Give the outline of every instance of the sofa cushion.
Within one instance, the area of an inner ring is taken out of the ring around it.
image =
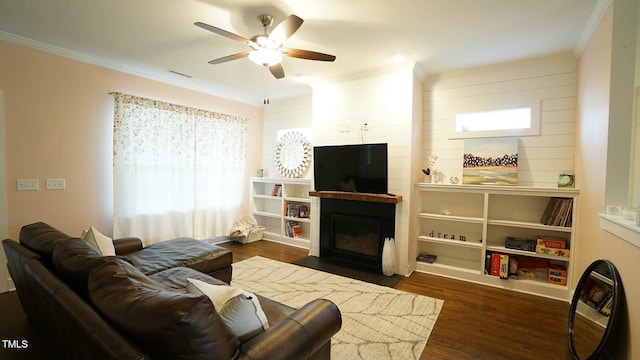
[[[54,249],[52,255],[52,263],[56,273],[77,293],[87,300],[87,284],[90,271],[95,267],[114,258],[128,261],[127,257],[119,256],[103,256],[87,242],[79,238],[72,238],[66,241],[60,242]]]
[[[238,288],[226,285],[213,285],[199,280],[188,278],[186,286],[187,293],[203,295],[207,296],[212,302],[216,310],[230,330],[243,342],[263,331],[269,328],[269,323],[257,297],[253,294]]]
[[[46,264],[50,264],[53,251],[56,245],[61,242],[72,239],[72,237],[43,222],[38,222],[32,224],[26,225],[21,228],[19,237],[20,243],[36,253],[42,257]]]
[[[88,230],[83,230],[81,238],[91,245],[103,255],[107,256],[111,256],[116,255],[115,248],[112,239],[103,234],[98,231],[95,227],[91,226]]]
[[[118,328],[139,344],[155,359],[230,359],[234,357],[238,346],[238,339],[226,327],[206,296],[200,296],[164,289],[127,262],[119,260],[95,267],[89,275],[89,297],[93,305]]]
[[[204,273],[211,273],[226,267],[231,266],[232,260],[232,253],[227,249],[202,241],[189,238],[177,238],[152,244],[139,251],[126,254],[133,264],[145,274],[150,275],[171,268],[180,266],[189,267]]]
[[[185,267],[177,267],[158,272],[147,276],[158,285],[167,290],[172,290],[180,292],[184,292],[188,277],[189,278],[197,279],[215,285],[227,285],[227,283],[195,270]]]

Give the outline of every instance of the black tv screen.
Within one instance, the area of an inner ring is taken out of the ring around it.
[[[372,144],[343,145],[335,146],[314,146],[314,179],[316,191],[335,191],[369,193],[384,194],[388,193],[388,156],[386,143]]]

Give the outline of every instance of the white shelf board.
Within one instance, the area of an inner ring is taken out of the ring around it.
[[[439,214],[427,213],[420,213],[417,215],[421,218],[441,220],[450,221],[455,221],[473,223],[483,223],[483,218],[479,217],[472,217],[456,216]]]
[[[418,236],[418,240],[420,241],[433,243],[437,243],[456,246],[463,247],[478,248],[478,249],[482,248],[482,243],[473,242],[447,239],[430,237],[428,236]]]

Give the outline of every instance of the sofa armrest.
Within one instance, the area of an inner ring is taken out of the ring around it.
[[[143,249],[143,244],[141,239],[136,237],[127,237],[125,238],[113,239],[113,244],[117,255],[122,255]]]
[[[297,310],[276,324],[271,324],[271,328],[240,345],[240,353],[238,359],[250,359],[254,360],[261,359],[308,359],[326,343],[331,341],[331,337],[340,330],[342,323],[341,314],[337,306],[331,301],[324,299],[316,299]]]

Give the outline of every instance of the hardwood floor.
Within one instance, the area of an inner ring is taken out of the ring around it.
[[[443,299],[445,303],[420,359],[490,359],[494,360],[533,359],[571,359],[566,333],[569,304],[564,302],[421,273],[414,273],[403,280],[394,288],[413,293]],[[22,312],[15,292],[0,294],[0,339],[29,339],[29,351],[6,351],[0,348],[0,359],[48,359],[28,325],[26,318]],[[221,245],[232,250],[235,262],[258,255],[280,261],[291,263],[308,255],[307,250],[266,241],[258,241],[250,244],[226,243]]]
[[[494,360],[533,359],[572,359],[568,346],[567,327],[569,303],[470,283],[427,274],[416,272],[402,280],[395,288],[400,290],[441,299],[445,301],[443,308],[420,359],[458,360],[465,359],[489,359]],[[248,244],[228,243],[222,245],[234,253],[234,261],[240,261],[257,255],[289,263],[293,262],[308,255],[309,251],[266,241],[260,241]]]

